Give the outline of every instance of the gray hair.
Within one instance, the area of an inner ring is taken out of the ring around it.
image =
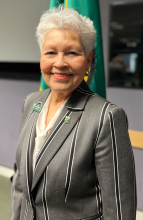
[[[63,4],[60,4],[58,8],[53,8],[45,12],[41,17],[40,22],[37,28],[36,35],[40,47],[41,53],[43,47],[44,41],[47,33],[52,29],[56,28],[61,29],[72,30],[77,31],[80,37],[82,44],[84,48],[86,57],[88,56],[89,52],[93,50],[96,39],[96,30],[94,29],[93,22],[88,18],[79,14],[78,12],[73,9],[68,8],[64,8]]]

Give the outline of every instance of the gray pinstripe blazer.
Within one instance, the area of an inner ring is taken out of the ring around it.
[[[36,133],[36,123],[39,113],[32,110],[33,104],[39,102],[44,104],[50,92],[50,89],[41,92],[37,92],[29,95],[26,100],[24,105],[16,156],[15,174],[13,179],[12,202],[12,215],[11,220],[79,220],[83,219],[94,220],[98,219],[111,220],[135,220],[136,210],[136,189],[135,178],[134,159],[128,133],[125,112],[120,108],[112,104],[106,100],[91,92],[85,82],[82,82],[80,86],[75,90],[65,106],[51,131],[38,156],[34,172],[32,174],[32,155]],[[70,122],[66,125],[65,120],[66,115],[70,117]]]

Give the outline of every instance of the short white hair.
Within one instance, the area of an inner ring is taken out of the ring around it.
[[[88,56],[89,52],[93,50],[96,39],[96,30],[94,29],[93,22],[88,18],[79,14],[78,12],[73,9],[68,8],[64,8],[63,4],[60,4],[58,8],[53,8],[45,12],[41,17],[39,24],[37,28],[36,35],[40,48],[42,54],[42,50],[45,38],[47,33],[52,29],[65,29],[70,31],[71,30],[77,31],[80,37],[82,44],[84,48],[86,57]]]

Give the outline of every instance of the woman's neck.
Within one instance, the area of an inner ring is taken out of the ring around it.
[[[54,105],[58,105],[63,103],[65,100],[69,98],[71,94],[59,93],[54,92],[52,91],[51,95],[51,99],[50,104]]]
[[[47,126],[51,120],[52,119],[59,108],[64,102],[64,101],[68,99],[70,95],[60,94],[53,92],[51,94],[51,99],[50,101],[48,110],[45,123],[46,127],[47,127]]]

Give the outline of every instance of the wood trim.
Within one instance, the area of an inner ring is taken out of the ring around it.
[[[129,134],[131,141],[131,143],[133,147],[143,149],[143,132],[136,131],[132,130],[129,130]]]
[[[5,177],[9,178],[14,174],[14,170],[11,169],[3,166],[0,166],[0,175]]]

